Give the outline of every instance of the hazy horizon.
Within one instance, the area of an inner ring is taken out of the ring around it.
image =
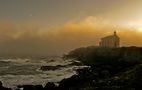
[[[68,52],[73,49],[80,47],[93,46],[97,46],[101,38],[105,36],[113,34],[114,31],[117,31],[117,33],[120,38],[120,46],[135,46],[142,47],[142,14],[141,10],[142,6],[142,1],[140,0],[82,0],[26,0],[0,0],[0,14],[1,12],[0,19],[0,54],[27,54],[38,55],[36,54],[43,55],[59,55]]]

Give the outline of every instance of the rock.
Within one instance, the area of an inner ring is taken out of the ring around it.
[[[54,66],[43,66],[39,69],[43,71],[54,70],[58,69],[58,67]]]
[[[82,66],[84,64],[77,62],[73,62],[73,63],[66,65],[62,65],[50,66],[41,66],[40,70],[44,71],[53,70],[53,71],[61,68],[67,68],[65,67],[75,66],[73,65],[78,66]]]
[[[21,88],[22,86],[23,90],[35,90],[37,89],[33,86],[35,85],[22,85]]]
[[[0,90],[13,90],[10,88],[3,87],[1,80],[0,83]]]
[[[48,82],[45,86],[44,89],[45,90],[57,90],[57,88],[55,84],[53,83]]]
[[[69,66],[75,66],[73,65],[78,66],[83,66],[83,64],[79,62],[73,62],[73,63],[66,65]]]
[[[41,85],[35,85],[36,90],[43,90],[43,86]]]
[[[22,90],[43,90],[43,86],[41,85],[18,85],[20,86],[16,86],[19,88],[15,90],[21,90],[21,88],[24,88]]]
[[[52,59],[48,62],[54,62],[56,60]]]

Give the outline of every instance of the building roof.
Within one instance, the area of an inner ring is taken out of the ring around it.
[[[111,35],[107,36],[100,39],[107,39],[114,38],[118,38],[119,40],[119,37],[117,35],[115,30],[113,35]]]

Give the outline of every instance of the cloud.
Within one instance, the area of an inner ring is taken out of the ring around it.
[[[70,21],[59,27],[55,27],[55,28],[51,30],[47,30],[48,27],[44,27],[33,23],[29,23],[24,25],[18,25],[14,23],[10,22],[1,22],[0,25],[0,53],[20,54],[48,54],[62,54],[76,48],[84,46],[98,45],[100,38],[104,37],[104,36],[113,34],[113,31],[116,30],[121,39],[121,45],[124,46],[129,46],[133,45],[141,46],[142,44],[141,40],[142,38],[142,32],[139,32],[136,28],[124,26],[117,25],[117,24],[107,19],[100,17],[89,16],[80,21]]]

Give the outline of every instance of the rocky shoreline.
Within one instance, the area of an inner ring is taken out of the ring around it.
[[[27,84],[22,85],[18,85],[12,88],[10,86],[9,88],[5,87],[3,82],[5,81],[0,81],[0,90],[65,90],[63,88],[64,86],[63,85],[61,86],[59,81],[58,85],[52,82],[47,82],[46,84],[42,85],[43,84],[37,85],[28,84],[26,85]],[[78,61],[74,61],[71,63],[66,65],[62,65],[50,66],[46,65],[48,66],[42,66],[38,69],[44,72],[45,71],[52,71],[63,68],[69,68],[70,67],[77,66],[77,68],[74,67],[75,72],[78,68],[79,70],[79,66],[81,69],[86,68],[88,67],[86,66],[85,66],[80,62],[79,61],[77,62]]]
[[[2,85],[2,82],[0,82],[0,90],[60,90],[62,89],[58,89],[58,87],[53,83],[47,83],[45,86],[44,88],[42,85],[20,85],[16,87],[18,88],[14,89],[5,87]]]
[[[70,58],[75,60],[79,60],[85,65],[89,66],[89,67],[81,69],[77,69],[77,73],[69,78],[66,78],[60,81],[58,87],[56,84],[49,82],[43,87],[42,85],[18,85],[16,90],[142,90],[142,48],[135,47],[131,47],[115,48],[116,49],[108,48],[88,47],[86,48],[80,48],[70,52],[69,54],[64,57],[65,58]],[[40,69],[47,70],[49,70],[58,69],[56,68],[46,66],[44,66]],[[0,90],[11,90],[13,89],[6,88],[1,85]],[[57,66],[59,68],[63,66]]]

